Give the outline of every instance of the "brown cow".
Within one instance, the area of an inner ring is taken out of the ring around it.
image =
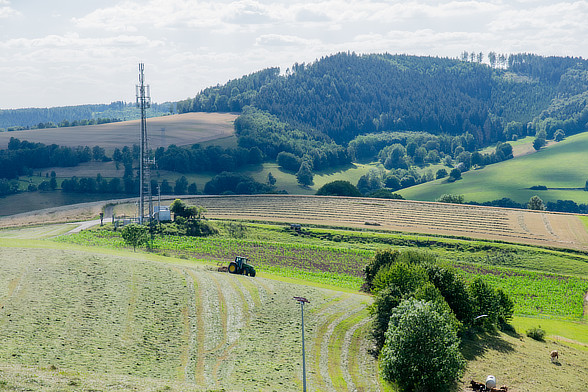
[[[550,354],[552,364],[555,360],[559,361],[558,355],[558,351],[556,350],[552,350]]]

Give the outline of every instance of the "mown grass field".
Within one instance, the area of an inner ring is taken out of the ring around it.
[[[520,203],[526,203],[532,196],[537,195],[545,201],[572,200],[578,203],[588,203],[588,193],[582,189],[578,190],[531,190],[527,188],[537,185],[543,185],[549,188],[584,188],[587,179],[588,167],[588,132],[570,136],[558,143],[553,144],[535,153],[525,155],[506,161],[463,173],[462,179],[450,184],[444,179],[422,184],[399,191],[407,199],[432,201],[444,194],[457,194],[464,195],[466,201],[474,201],[483,202],[508,197]]]
[[[265,390],[288,391],[301,387],[300,308],[292,298],[296,295],[308,298],[312,302],[306,308],[308,382],[312,390],[380,389],[375,361],[368,353],[369,343],[366,339],[367,306],[372,299],[364,295],[264,278],[263,274],[256,279],[220,273],[205,265],[174,258],[160,258],[124,252],[97,252],[60,246],[37,249],[33,242],[28,248],[2,246],[0,276],[0,377],[2,388],[21,388],[36,379],[47,391],[62,385],[65,390],[111,389],[122,390]],[[337,363],[328,374],[324,375],[322,363]],[[21,365],[29,369],[21,374]]]
[[[504,288],[515,301],[515,314],[539,317],[543,316],[584,322],[584,298],[588,290],[588,256],[578,255],[516,246],[459,240],[446,243],[440,238],[437,243],[396,235],[396,242],[374,233],[355,237],[354,232],[307,229],[302,236],[278,226],[253,226],[244,239],[227,238],[227,234],[206,238],[197,238],[170,236],[156,237],[152,245],[153,251],[160,254],[198,260],[226,263],[237,255],[247,255],[260,271],[287,275],[337,287],[358,290],[362,283],[363,269],[378,248],[419,249],[436,255],[439,259],[451,264],[468,280],[481,275],[491,286]],[[90,230],[75,235],[56,238],[61,242],[104,247],[127,248],[119,233],[109,230]]]
[[[358,292],[363,267],[378,248],[417,249],[435,254],[439,259],[456,267],[467,280],[480,275],[493,286],[504,288],[515,301],[514,334],[497,333],[464,340],[463,349],[469,365],[459,387],[463,391],[470,379],[483,380],[487,374],[494,374],[513,391],[535,391],[537,387],[565,391],[588,382],[588,342],[584,297],[588,289],[588,256],[584,252],[558,250],[480,240],[400,233],[352,228],[304,227],[302,235],[291,231],[283,224],[247,223],[243,238],[231,238],[226,226],[232,222],[214,220],[221,234],[207,238],[156,237],[152,252],[134,251],[123,243],[118,233],[97,228],[74,235],[57,237],[71,226],[64,224],[0,230],[0,335],[4,344],[0,349],[0,387],[5,389],[62,390],[228,390],[287,391],[301,389],[299,306],[290,298],[299,294],[312,300],[305,313],[309,390],[334,391],[362,390],[383,391],[390,389],[379,380],[375,360],[370,355],[368,307],[372,298]],[[259,272],[256,279],[216,272],[216,262],[226,263],[236,255],[248,255]],[[547,331],[547,342],[536,342],[525,336],[524,330],[539,325]],[[558,348],[561,366],[549,363],[548,352]]]

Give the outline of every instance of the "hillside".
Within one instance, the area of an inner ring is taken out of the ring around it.
[[[544,122],[569,120],[564,131],[569,133],[584,129],[587,113],[578,116],[587,106],[582,97],[586,90],[587,62],[579,58],[545,57],[528,54],[510,55],[507,65],[492,67],[479,63],[443,58],[383,54],[357,55],[353,53],[341,53],[323,58],[311,64],[296,64],[282,76],[267,69],[263,79],[254,74],[203,91],[193,99],[178,102],[178,111],[222,111],[234,104],[234,109],[250,105],[276,116],[281,120],[312,135],[313,131],[331,138],[342,145],[359,135],[375,132],[410,131],[455,135],[470,133],[479,145],[498,140],[509,140],[511,135],[503,133],[508,123],[515,122],[522,124],[522,129],[517,131],[519,137],[527,133],[527,124],[536,118]]]
[[[118,384],[117,390],[159,390],[167,388],[180,391],[196,391],[205,389],[290,391],[301,386],[300,308],[291,297],[304,296],[312,302],[306,308],[308,382],[311,389],[342,390],[342,386],[370,390],[379,390],[374,359],[366,352],[369,346],[365,337],[369,297],[277,281],[262,277],[251,278],[216,272],[214,268],[167,258],[156,258],[130,254],[106,255],[89,250],[26,248],[0,241],[0,340],[0,373],[4,389],[27,385],[29,379],[49,378],[44,387],[71,389],[107,389]],[[20,365],[32,367],[32,374],[23,380]]]
[[[403,192],[406,197],[432,201],[442,193],[468,194],[469,200],[484,202],[507,197],[524,203],[531,196],[524,188],[540,185],[556,188],[582,188],[582,158],[571,160],[564,151],[552,158],[544,153],[533,154],[535,160],[546,156],[544,164],[532,161],[524,168],[504,166],[508,173],[522,172],[523,179],[538,183],[523,184],[521,177],[512,182],[496,165],[520,154],[520,147],[513,149],[510,144],[540,135],[551,143],[555,136],[568,138],[585,131],[588,123],[588,62],[580,58],[564,57],[545,57],[529,54],[512,55],[498,63],[486,64],[479,61],[404,55],[339,53],[308,64],[296,64],[284,73],[273,67],[203,90],[193,98],[178,102],[176,108],[183,114],[149,119],[148,128],[155,163],[151,189],[161,188],[163,194],[285,193],[310,194],[332,179],[350,180],[366,196],[382,188]],[[139,166],[137,150],[115,151],[137,143],[138,124],[134,121],[82,127],[52,128],[0,133],[0,147],[6,147],[11,137],[21,140],[0,151],[0,195],[13,195],[27,191],[40,193],[30,199],[37,205],[59,203],[68,197],[52,197],[61,190],[82,195],[103,194],[105,198],[138,194],[139,182],[135,173]],[[468,190],[465,179],[449,185],[438,179],[458,167],[466,180],[474,175],[470,169],[480,167],[488,176]],[[578,203],[586,200],[585,193],[558,189],[547,191],[546,201],[572,199]],[[552,181],[540,173],[562,180]],[[553,167],[566,171],[561,176]],[[28,142],[41,142],[47,145],[34,145]],[[448,187],[436,187],[441,181]],[[48,179],[53,171],[56,179]]]
[[[444,194],[457,194],[464,195],[465,200],[481,202],[508,197],[520,203],[526,203],[532,196],[537,195],[545,202],[560,200],[573,200],[578,203],[588,203],[588,193],[584,189],[588,175],[588,131],[580,134],[571,136],[560,142],[551,145],[539,151],[517,157],[513,159],[487,166],[477,170],[472,170],[462,174],[462,179],[454,182],[448,182],[446,178],[417,185],[400,191],[403,196],[408,199],[433,201]],[[543,184],[549,190],[532,190],[528,188]]]
[[[9,132],[0,132],[0,149],[6,149],[11,137],[32,142],[49,145],[54,144],[71,147],[82,146],[98,146],[110,150],[139,143],[140,127],[139,119],[99,125],[40,129]],[[182,146],[230,137],[234,134],[233,122],[237,116],[226,113],[188,113],[184,114],[150,118],[147,123],[152,148],[165,147],[171,144]]]
[[[293,234],[280,225],[242,223],[249,227],[245,238],[231,238],[224,234],[210,238],[157,238],[154,246],[158,254],[131,251],[113,231],[97,230],[45,241],[35,240],[65,233],[71,225],[40,226],[0,230],[0,388],[11,390],[72,391],[110,390],[175,391],[227,390],[291,391],[301,388],[300,331],[300,308],[291,297],[304,296],[312,302],[305,307],[308,390],[337,391],[390,391],[378,380],[375,360],[370,354],[368,306],[372,298],[348,288],[335,288],[332,282],[350,282],[379,245],[399,249],[421,247],[457,264],[467,280],[480,275],[493,285],[505,288],[516,302],[513,324],[518,332],[473,335],[463,339],[463,352],[468,362],[466,373],[458,384],[458,390],[466,392],[469,379],[481,380],[490,373],[514,392],[534,392],[538,384],[551,390],[569,391],[588,380],[588,345],[582,303],[587,288],[585,255],[489,242],[385,232],[304,227],[304,237]],[[265,200],[272,207],[253,218],[265,220],[302,219],[307,224],[359,227],[362,216],[351,217],[368,207],[370,199],[352,207],[342,198],[310,198],[302,205],[297,197],[283,197],[279,203]],[[252,256],[259,274],[254,278],[217,272],[214,260],[227,260],[235,252]],[[218,208],[210,213],[225,218],[235,212],[244,214],[265,196],[244,197],[209,198]],[[35,216],[40,221],[76,217],[76,209],[38,212]],[[525,329],[539,324],[549,333],[546,342],[537,342],[523,335]],[[492,226],[497,218],[482,208],[483,213],[470,222],[471,227]],[[545,220],[518,219],[533,232],[554,223],[551,214]],[[417,210],[404,209],[394,220],[411,223]],[[79,212],[95,218],[99,206],[94,204],[79,208]],[[550,364],[548,354],[553,349],[560,350],[560,361]],[[438,205],[453,210],[448,213],[459,219],[461,206]],[[366,216],[383,207],[380,203],[366,209]],[[117,214],[135,205],[113,207]],[[429,216],[433,224],[439,214],[431,210]],[[425,203],[404,202],[424,209]],[[564,237],[559,225],[553,232]],[[517,265],[501,264],[509,259]],[[215,221],[220,229],[224,222]]]

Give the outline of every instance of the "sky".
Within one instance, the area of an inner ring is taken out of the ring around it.
[[[237,0],[100,0],[0,0],[0,109],[31,107],[48,107],[120,101],[134,102],[139,62],[145,63],[145,81],[150,85],[153,102],[175,101],[195,96],[202,89],[269,67],[280,67],[283,73],[295,63],[308,63],[337,52],[409,54],[458,57],[463,51],[509,53],[529,52],[544,55],[588,57],[588,0],[571,1],[551,0],[483,0],[451,1],[417,0],[400,1],[392,0]]]

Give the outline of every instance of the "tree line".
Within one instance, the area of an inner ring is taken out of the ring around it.
[[[121,101],[117,101],[109,104],[83,105],[44,108],[0,109],[0,131],[16,131],[20,130],[75,126],[100,124],[104,123],[136,119],[140,117],[139,113],[134,102],[129,103]],[[175,104],[167,102],[159,104],[154,102],[147,111],[148,117],[159,116],[175,112]]]

